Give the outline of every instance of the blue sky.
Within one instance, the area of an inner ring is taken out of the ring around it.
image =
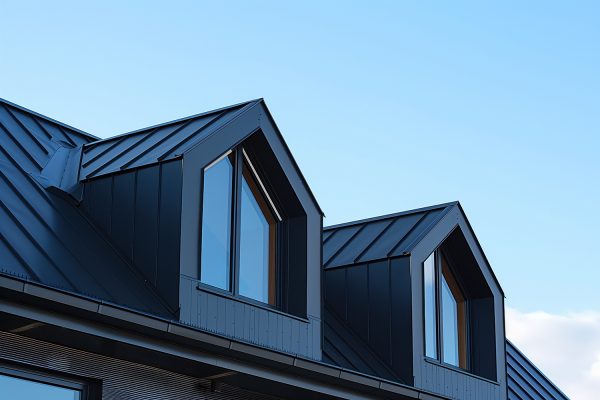
[[[460,199],[507,295],[507,305],[522,312],[543,311],[553,313],[600,311],[599,215],[600,193],[600,6],[591,2],[436,2],[134,2],[70,3],[25,1],[0,4],[0,96],[102,137],[253,98],[264,97],[324,211],[330,224]]]

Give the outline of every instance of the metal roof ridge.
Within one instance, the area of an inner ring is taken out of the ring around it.
[[[348,227],[350,226],[372,222],[388,219],[396,218],[416,213],[429,211],[437,209],[441,209],[459,204],[459,201],[453,201],[451,202],[443,203],[435,205],[419,208],[378,216],[352,221],[342,223],[323,227],[323,230],[331,230]]]
[[[52,118],[32,110],[9,101],[5,99],[0,97],[0,102],[24,112],[32,115],[36,117],[70,130],[76,133],[87,137],[96,141],[101,139],[96,136],[74,127],[65,123]]]
[[[160,123],[146,127],[123,133],[113,136],[85,144],[84,148],[88,149],[93,147],[98,144],[109,142],[113,140],[120,139],[125,137],[143,133],[149,133],[159,128],[191,120],[232,109],[244,106],[253,103],[257,103],[263,101],[263,98],[259,98],[223,107],[184,117],[179,118],[165,122]]]

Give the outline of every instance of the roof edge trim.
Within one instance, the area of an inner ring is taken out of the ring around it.
[[[325,214],[318,201],[312,189],[301,170],[293,154],[284,138],[269,109],[264,100],[263,99],[262,103],[266,112],[267,117],[281,139],[283,145],[290,159],[299,175],[300,178],[306,188],[308,193],[322,217],[325,217]]]

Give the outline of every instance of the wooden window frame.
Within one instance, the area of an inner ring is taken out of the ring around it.
[[[273,308],[281,307],[281,297],[279,281],[280,271],[278,260],[278,249],[280,245],[279,234],[279,226],[283,219],[274,204],[269,193],[242,144],[236,148],[228,151],[202,169],[203,183],[205,171],[226,157],[230,157],[233,168],[232,200],[231,211],[232,215],[231,222],[229,276],[229,289],[225,290],[200,281],[199,284],[216,291],[228,293],[252,303]],[[240,263],[240,244],[241,201],[242,177],[246,180],[251,191],[269,225],[269,263],[268,286],[268,302],[263,302],[240,294],[239,289]],[[199,261],[198,278],[202,267],[201,246],[203,238],[199,237]],[[204,194],[204,187],[202,183],[201,192],[201,202],[203,202]],[[202,231],[202,221],[200,221],[200,234]]]
[[[470,371],[471,365],[470,357],[469,322],[469,301],[460,283],[457,279],[451,263],[442,250],[438,248],[433,252],[434,258],[435,292],[436,348],[436,361],[456,367],[466,371]],[[459,298],[463,301],[457,301],[458,353],[459,361],[457,366],[443,361],[444,348],[443,331],[443,307],[441,299],[442,281],[444,277],[455,299]],[[426,354],[425,309],[425,293],[424,288],[425,282],[423,277],[423,335],[424,339],[423,344],[423,348],[424,354]],[[431,359],[427,354],[426,358]]]

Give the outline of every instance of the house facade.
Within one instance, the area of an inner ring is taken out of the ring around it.
[[[460,204],[456,202],[324,228],[323,214],[263,100],[258,99],[105,139],[99,138],[6,101],[0,101],[0,398],[103,399],[563,399],[567,398],[504,337],[504,294]]]

